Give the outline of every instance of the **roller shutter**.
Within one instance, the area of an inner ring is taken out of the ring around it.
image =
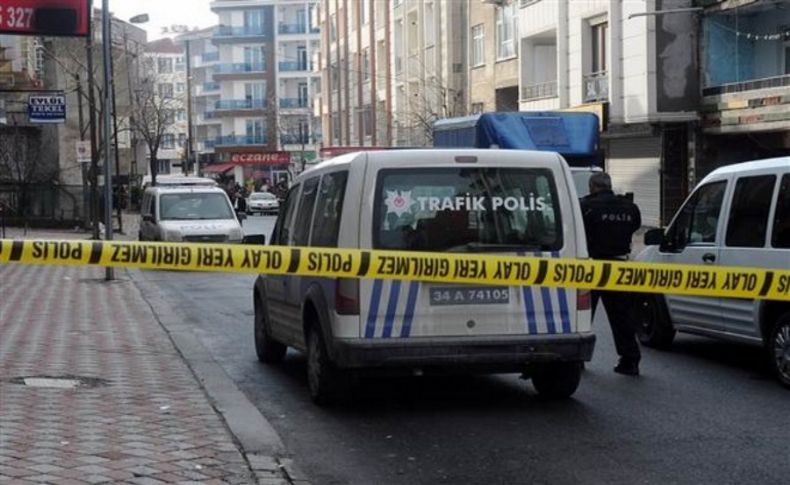
[[[643,225],[659,227],[661,205],[660,201],[661,185],[660,179],[661,171],[661,137],[638,137],[636,138],[610,139],[608,143],[608,151],[606,164],[607,170],[612,179],[613,187],[616,193],[634,192],[634,200],[641,212]]]

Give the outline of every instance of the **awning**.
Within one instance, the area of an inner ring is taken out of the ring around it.
[[[223,173],[228,171],[237,165],[233,163],[222,163],[220,164],[215,164],[206,166],[203,168],[203,172],[212,173]]]

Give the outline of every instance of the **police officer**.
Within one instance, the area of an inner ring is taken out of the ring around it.
[[[615,195],[612,190],[611,179],[608,174],[601,172],[593,174],[589,181],[590,194],[581,199],[581,205],[589,253],[591,258],[602,260],[626,260],[631,251],[632,234],[641,227],[641,216],[638,208],[629,198]],[[632,318],[634,303],[632,295],[623,292],[593,291],[593,316],[599,299],[603,302],[611,327],[617,352],[620,357],[619,364],[613,369],[617,373],[634,376],[639,376],[640,350],[635,334]]]

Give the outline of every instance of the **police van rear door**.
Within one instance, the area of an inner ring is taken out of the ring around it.
[[[542,163],[528,163],[521,151],[475,151],[476,156],[465,156],[456,151],[370,153],[365,186],[375,187],[365,199],[362,214],[360,229],[361,247],[389,250],[474,253],[520,256],[576,257],[576,238],[566,233],[574,226],[567,171],[557,157],[538,156]],[[366,338],[399,338],[443,336],[558,334],[576,332],[576,294],[574,290],[539,288],[505,287],[484,283],[477,285],[432,284],[409,281],[363,280],[360,286],[361,313],[360,334]]]

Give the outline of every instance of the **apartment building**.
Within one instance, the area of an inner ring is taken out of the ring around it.
[[[694,182],[697,112],[699,92],[699,75],[696,62],[697,31],[695,14],[684,10],[693,6],[692,0],[575,0],[571,1],[519,0],[520,72],[520,110],[583,110],[597,113],[602,122],[602,143],[606,158],[606,169],[611,174],[616,191],[633,193],[646,225],[657,226],[668,221]]]
[[[393,81],[391,59],[391,17],[390,2],[374,0],[320,0],[318,20],[322,36],[322,44],[317,66],[322,76],[322,88],[320,102],[316,115],[321,121],[323,128],[325,153],[337,153],[337,146],[349,150],[357,146],[391,146],[393,141],[392,102]]]
[[[187,114],[187,102],[188,98],[187,85],[186,52],[183,45],[177,43],[169,37],[148,43],[145,52],[144,76],[153,77],[154,88],[157,95],[173,113],[171,121],[165,129],[157,155],[158,165],[157,174],[180,173],[184,171],[187,158],[188,125]],[[148,171],[151,165],[147,163]]]
[[[704,8],[701,24],[702,32],[700,49],[702,85],[700,110],[703,140],[698,171],[701,176],[720,166],[752,159],[790,155],[790,2],[745,0],[737,2],[716,0],[699,1]]]
[[[223,165],[212,170],[232,170],[237,181],[276,182],[288,177],[294,166],[301,166],[303,160],[315,157],[315,146],[319,131],[313,124],[312,99],[320,87],[319,75],[313,72],[312,57],[319,48],[319,32],[312,24],[316,0],[217,0],[210,5],[218,16],[219,24],[211,38],[220,58],[211,69],[211,88],[219,87],[219,98],[202,113],[204,120],[218,120],[219,133],[213,141],[207,139],[206,146],[215,149],[215,159]]]
[[[432,146],[432,125],[437,119],[466,115],[468,105],[469,89],[467,69],[468,27],[470,20],[467,1],[416,0],[392,0],[392,67],[394,82],[392,97],[395,139],[395,144],[399,146]]]
[[[517,2],[509,2],[468,0],[469,27],[468,44],[469,113],[473,114],[494,111],[518,111],[519,107],[518,16]]]

